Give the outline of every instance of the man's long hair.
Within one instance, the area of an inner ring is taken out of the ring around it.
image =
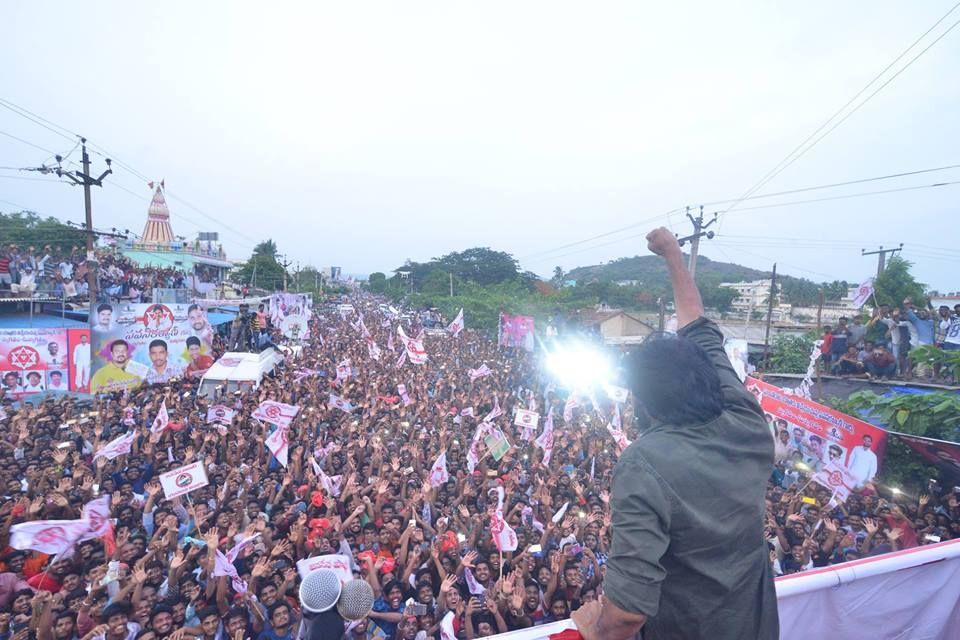
[[[718,417],[722,411],[722,393],[718,374],[704,349],[694,342],[682,337],[652,336],[628,359],[627,370],[634,395],[651,417],[663,422],[680,425],[704,423]]]

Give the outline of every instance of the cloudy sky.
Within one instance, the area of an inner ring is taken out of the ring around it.
[[[0,22],[0,96],[94,142],[146,178],[167,179],[175,233],[219,230],[231,258],[245,258],[255,241],[271,236],[292,260],[362,274],[480,244],[508,251],[538,274],[647,252],[640,233],[659,223],[684,232],[683,207],[739,198],[954,6],[954,0],[777,3],[759,2],[319,2],[5,3]],[[956,185],[902,190],[960,180],[960,168],[741,202],[715,226],[721,234],[702,249],[705,256],[765,268],[775,259],[783,272],[815,279],[860,279],[875,270],[876,260],[859,252],[901,242],[920,279],[942,291],[960,289]],[[954,29],[840,125],[756,193],[761,194],[960,164],[960,27]],[[3,210],[26,207],[65,219],[82,219],[80,191],[16,170],[72,149],[72,141],[0,107],[0,205]],[[149,195],[144,179],[119,167],[110,184],[95,193],[95,226],[142,229]],[[846,114],[960,18],[958,8],[840,115]]]

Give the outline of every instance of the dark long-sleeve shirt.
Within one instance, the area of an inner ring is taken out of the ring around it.
[[[776,594],[763,531],[765,487],[774,463],[774,445],[758,403],[744,387],[723,351],[723,336],[714,323],[702,317],[679,331],[681,337],[694,341],[706,350],[721,379],[724,409],[719,417],[706,423],[685,425],[655,424],[623,453],[615,470],[612,486],[613,540],[605,577],[605,595],[619,608],[649,617],[643,631],[644,639],[776,639],[779,634]]]

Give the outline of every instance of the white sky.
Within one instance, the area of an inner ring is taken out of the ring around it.
[[[548,254],[542,252],[656,216],[672,208],[739,196],[947,11],[955,2],[861,2],[689,2],[304,2],[4,3],[0,21],[0,96],[85,136],[223,223],[217,224],[170,198],[175,233],[191,237],[199,230],[219,231],[231,258],[245,259],[255,240],[272,237],[293,260],[362,274],[479,245],[509,251],[538,274],[647,252],[637,229]],[[902,241],[920,279],[943,291],[960,289],[956,202],[960,186],[733,213],[722,223],[723,238],[704,245],[703,255],[765,269],[776,258],[783,272],[812,278],[857,280],[875,271],[876,258],[860,256],[860,249]],[[960,163],[960,26],[824,140],[763,189],[768,192]],[[53,182],[0,179],[0,209],[12,210],[11,202],[65,219],[82,220],[81,192]],[[143,229],[149,192],[143,181],[119,169],[114,180],[144,199],[109,186],[94,193],[95,226]],[[960,169],[783,197],[786,201],[960,180]],[[68,151],[72,143],[1,108],[0,129],[51,150]],[[0,135],[0,167],[36,166],[49,154]],[[926,42],[960,19],[958,8]],[[662,219],[685,233],[681,215]],[[3,169],[0,176],[36,176]]]

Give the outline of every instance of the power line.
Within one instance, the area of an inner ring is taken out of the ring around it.
[[[63,127],[4,98],[0,98],[0,106],[9,110],[60,136],[72,141],[81,135]]]
[[[726,210],[729,211],[734,208],[744,199],[750,196],[805,154],[824,138],[858,110],[917,60],[921,56],[960,23],[956,22],[925,48],[845,116],[822,135],[801,151],[804,146],[824,129],[829,126],[831,122],[852,104],[911,50],[918,44],[954,11],[960,6],[960,2],[954,5],[926,31],[862,88],[845,104],[796,147],[755,185],[749,189]]]
[[[37,149],[51,154],[55,154],[56,152],[28,141],[9,133],[4,131],[0,131],[0,135],[6,136],[22,143]]]

